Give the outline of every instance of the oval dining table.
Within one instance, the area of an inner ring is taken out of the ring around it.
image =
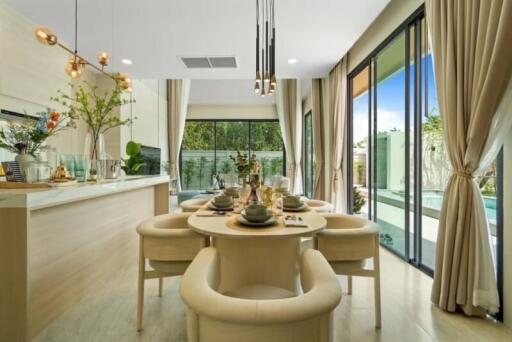
[[[206,206],[190,216],[188,220],[189,227],[199,233],[213,237],[213,246],[219,250],[221,278],[218,291],[222,293],[232,289],[255,284],[263,284],[288,290],[297,293],[300,288],[298,282],[300,269],[299,264],[301,249],[301,238],[313,235],[326,227],[326,219],[313,210],[291,213],[284,212],[282,216],[277,216],[277,224],[267,227],[248,227],[237,222],[238,212],[229,212],[224,215],[208,216],[209,211]],[[302,218],[307,227],[285,227],[284,222],[284,217],[291,215]]]

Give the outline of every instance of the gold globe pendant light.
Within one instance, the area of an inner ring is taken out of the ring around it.
[[[260,0],[256,0],[256,74],[254,90],[256,94],[263,96],[272,95],[275,91],[277,85],[275,73],[275,33],[274,10],[274,0],[261,0],[261,7],[260,4]],[[260,51],[260,35],[262,47]],[[262,25],[260,26],[260,17],[262,18],[261,23]],[[260,59],[261,61],[261,71],[260,68]],[[261,36],[260,33],[260,28],[261,26]]]
[[[111,56],[108,52],[100,51],[97,55],[97,60],[101,67],[95,65],[79,55],[78,50],[78,0],[75,0],[75,39],[74,50],[72,50],[65,45],[59,42],[57,36],[48,27],[38,27],[35,31],[35,39],[43,45],[52,46],[56,45],[73,55],[68,60],[65,67],[65,71],[67,75],[74,79],[80,79],[81,76],[86,66],[89,66],[108,77],[114,81],[119,82],[122,89],[127,92],[131,92],[133,90],[131,80],[128,74],[124,74],[108,73],[103,70],[109,65]]]

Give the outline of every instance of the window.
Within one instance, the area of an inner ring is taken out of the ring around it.
[[[312,198],[313,194],[315,166],[315,162],[313,144],[312,112],[310,110],[304,117],[304,175],[305,173],[304,182],[304,192],[306,197]]]
[[[348,201],[352,213],[362,215],[379,223],[381,245],[430,274],[435,271],[435,254],[440,212],[445,188],[451,169],[444,142],[442,121],[440,116],[434,79],[432,54],[428,43],[427,26],[423,5],[348,76],[349,90],[349,168]],[[500,208],[502,169],[500,156],[496,163],[476,180],[482,191],[496,256],[501,256],[499,239],[502,229]],[[498,257],[498,276],[502,264]]]
[[[224,174],[237,173],[230,156],[235,156],[238,151],[252,155],[254,152],[262,168],[262,180],[268,184],[275,175],[282,175],[284,171],[285,156],[279,123],[275,120],[270,121],[208,120],[187,120],[185,127],[180,160],[181,179],[183,190],[204,190],[211,187],[213,176],[220,173]]]

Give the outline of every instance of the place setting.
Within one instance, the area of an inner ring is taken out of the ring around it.
[[[309,208],[306,203],[302,200],[300,196],[299,196],[287,195],[289,196],[284,196],[282,199],[282,210],[285,212],[302,212],[309,211]]]

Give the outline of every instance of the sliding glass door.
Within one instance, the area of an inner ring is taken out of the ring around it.
[[[443,135],[443,126],[438,106],[431,51],[429,47],[426,22],[422,7],[398,29],[349,75],[349,159],[348,203],[352,213],[368,217],[379,224],[381,245],[409,262],[431,274],[435,271],[435,257],[440,213],[445,189],[451,170]],[[501,243],[499,237],[502,230],[500,207],[501,164],[499,160],[476,180],[484,196],[487,217],[491,231],[491,239],[498,262],[497,272],[500,279]]]

